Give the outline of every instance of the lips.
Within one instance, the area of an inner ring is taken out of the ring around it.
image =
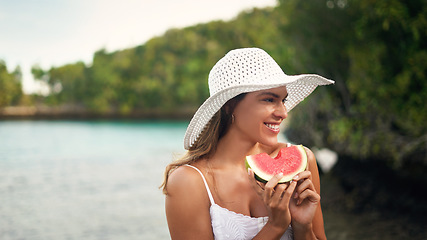
[[[264,123],[265,127],[266,126],[271,130],[275,132],[279,132],[280,130],[280,124],[274,124],[268,123]]]

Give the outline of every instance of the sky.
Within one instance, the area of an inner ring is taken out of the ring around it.
[[[215,20],[231,20],[242,11],[258,7],[276,6],[276,0],[0,0],[0,59],[6,62],[9,73],[19,65],[23,73],[23,89],[25,93],[46,92],[46,88],[33,80],[31,73],[31,66],[37,65],[46,70],[52,67],[80,61],[91,63],[94,52],[104,48],[109,52],[132,47],[143,44],[152,37],[160,36],[167,30],[171,28],[181,28]]]

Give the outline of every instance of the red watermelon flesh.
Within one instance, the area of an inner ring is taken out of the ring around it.
[[[283,174],[283,178],[278,183],[282,183],[290,181],[296,175],[301,172],[305,170],[307,166],[307,156],[304,147],[301,145],[292,145],[292,146],[280,149],[276,157],[272,158],[267,153],[263,153],[252,155],[246,157],[246,166],[254,171],[256,178],[264,182],[268,181],[275,175],[281,173]]]

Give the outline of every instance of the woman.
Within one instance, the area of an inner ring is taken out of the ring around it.
[[[209,75],[209,84],[210,96],[195,113],[187,129],[184,139],[184,147],[189,151],[183,158],[168,165],[166,169],[163,190],[166,195],[166,213],[171,239],[326,239],[320,203],[320,189],[319,176],[316,161],[312,152],[306,147],[309,161],[308,170],[296,175],[291,183],[277,184],[282,175],[275,176],[264,185],[256,181],[252,172],[245,169],[245,156],[265,152],[273,156],[282,148],[290,145],[278,142],[277,137],[280,131],[279,125],[287,116],[287,112],[306,97],[319,85],[326,85],[334,82],[320,76],[311,74],[292,76],[287,76],[270,56],[263,50],[256,48],[245,48],[231,51],[216,63]]]

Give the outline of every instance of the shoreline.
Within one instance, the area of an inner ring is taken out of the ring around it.
[[[137,110],[126,113],[122,113],[118,111],[98,112],[90,111],[83,108],[73,107],[52,107],[18,106],[10,106],[6,107],[0,108],[0,120],[105,120],[172,120],[190,120],[196,110],[191,109],[171,110]]]

